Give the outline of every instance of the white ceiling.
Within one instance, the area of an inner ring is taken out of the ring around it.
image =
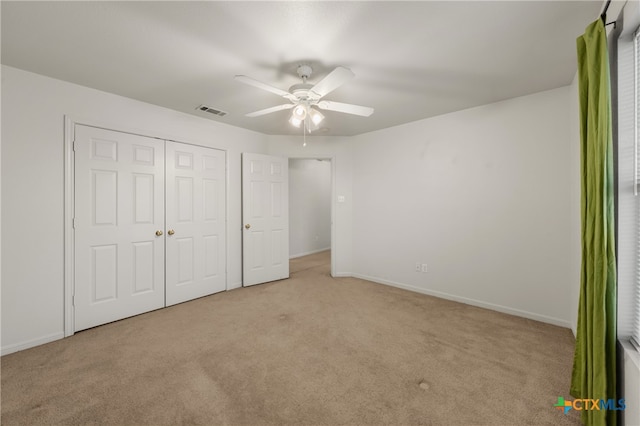
[[[98,2],[1,2],[1,58],[3,64],[268,134],[297,134],[301,132],[288,124],[289,110],[249,119],[243,114],[284,103],[279,96],[234,81],[234,75],[244,74],[285,90],[299,81],[295,71],[299,64],[310,64],[315,70],[310,82],[316,82],[338,65],[349,67],[357,76],[324,99],[374,107],[376,112],[368,118],[326,111],[321,135],[353,135],[570,84],[575,73],[575,39],[600,14],[602,0],[589,1],[532,1],[314,2],[192,2],[188,1]],[[194,110],[202,103],[229,113],[223,118]]]

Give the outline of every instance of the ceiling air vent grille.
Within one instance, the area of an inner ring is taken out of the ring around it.
[[[210,107],[206,105],[201,105],[195,109],[216,115],[221,116],[221,117],[226,115],[228,113],[223,111]]]

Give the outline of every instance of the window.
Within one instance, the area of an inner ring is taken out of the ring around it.
[[[640,3],[627,3],[622,15],[623,23],[617,34],[617,61],[612,66],[612,78],[617,80],[617,101],[612,107],[617,110],[617,166],[617,229],[618,293],[618,338],[623,341],[630,341],[640,353],[640,148],[639,144],[640,84],[640,33],[638,29],[640,24]]]
[[[633,187],[635,200],[636,238],[636,262],[634,286],[635,288],[633,302],[633,308],[634,318],[631,333],[631,340],[635,347],[640,351],[640,197],[639,193],[640,179],[640,166],[639,149],[640,129],[639,125],[640,105],[640,27],[635,33],[633,38],[634,44],[634,104],[633,108],[634,114],[634,119],[633,134],[634,138],[633,161]]]

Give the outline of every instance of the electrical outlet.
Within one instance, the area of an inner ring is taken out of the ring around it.
[[[421,264],[417,262],[415,268],[416,272],[421,272]]]
[[[421,266],[421,272],[426,273],[427,271],[427,264],[425,263],[424,262]]]

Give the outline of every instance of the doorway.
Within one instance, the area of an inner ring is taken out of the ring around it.
[[[318,258],[319,254],[330,252],[332,245],[332,195],[333,179],[332,160],[328,158],[289,158],[289,261],[299,263],[302,257]]]

